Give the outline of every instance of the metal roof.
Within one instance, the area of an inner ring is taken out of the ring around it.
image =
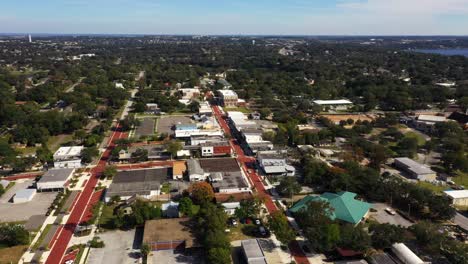
[[[67,168],[63,169],[55,169],[49,170],[42,176],[38,182],[39,183],[49,182],[53,182],[66,181],[73,173],[75,169],[71,168]]]
[[[430,169],[430,168],[411,159],[406,157],[401,157],[399,158],[395,158],[395,161],[397,161],[406,166],[406,169],[418,175],[427,174],[431,174],[436,173]]]
[[[241,245],[247,259],[249,260],[262,259],[265,261],[266,264],[265,257],[264,253],[257,239],[249,239],[247,240],[243,240],[241,241]]]

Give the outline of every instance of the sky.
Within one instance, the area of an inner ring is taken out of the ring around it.
[[[240,34],[251,35],[468,35],[468,0],[230,0],[56,0],[0,0],[0,33],[56,33],[79,34],[207,34],[236,35]]]

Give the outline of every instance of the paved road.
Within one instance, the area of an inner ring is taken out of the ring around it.
[[[71,211],[68,221],[56,236],[56,240],[52,242],[51,252],[47,259],[46,264],[62,264],[64,256],[75,229],[78,224],[80,224],[86,212],[86,208],[90,205],[90,200],[93,195],[95,187],[106,165],[110,153],[114,146],[114,141],[121,138],[126,138],[128,134],[120,132],[119,125],[113,133],[109,144],[96,166],[90,170],[92,175],[87,182],[77,201]]]
[[[241,164],[242,168],[248,177],[250,182],[258,193],[259,197],[263,198],[265,205],[267,209],[270,214],[274,212],[279,211],[266,189],[260,177],[257,173],[253,171],[250,174],[245,165],[249,163],[255,162],[255,158],[253,157],[246,156],[243,150],[239,144],[236,139],[231,139],[230,143],[233,150],[237,155],[237,161]],[[294,258],[296,263],[301,264],[308,264],[309,262],[307,258],[300,247],[298,241],[294,241],[288,246]],[[221,111],[218,106],[212,106],[213,111],[221,127],[227,135],[232,135],[230,128],[226,121],[223,117]]]
[[[65,91],[65,93],[69,93],[74,91],[74,88],[82,82],[85,78],[86,77],[80,77],[78,81],[68,87]]]
[[[461,214],[457,212],[453,220],[455,224],[459,226],[466,231],[468,231],[468,218]]]

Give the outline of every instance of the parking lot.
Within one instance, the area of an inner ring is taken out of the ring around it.
[[[25,180],[17,181],[15,185],[6,192],[0,199],[0,222],[27,221],[31,216],[40,215],[45,215],[49,206],[51,205],[57,194],[56,192],[51,192],[37,193],[30,202],[22,203],[15,204],[10,202],[15,194],[19,190],[24,189],[32,185],[33,181],[32,179]]]
[[[153,251],[148,257],[148,264],[201,264],[205,263],[201,257],[199,257],[199,255],[195,253],[190,255],[177,252],[175,252],[172,250],[163,250],[159,251]]]
[[[87,263],[90,264],[113,263],[126,264],[141,263],[139,259],[140,258],[139,249],[141,241],[141,234],[134,229],[127,231],[113,231],[97,234],[105,244],[105,248],[92,248],[90,251]]]
[[[193,123],[193,122],[190,116],[164,116],[159,119],[157,126],[157,132],[160,134],[164,133],[170,135],[174,134],[173,133],[173,127],[178,124],[189,124]]]
[[[137,138],[143,136],[150,136],[155,134],[155,125],[156,119],[154,118],[142,118],[144,119],[140,119],[140,125],[136,128],[135,135]]]
[[[395,225],[400,225],[404,227],[408,227],[414,224],[407,220],[397,213],[398,214],[392,215],[390,214],[385,211],[385,208],[390,207],[388,204],[379,203],[375,203],[373,204],[372,205],[373,209],[377,210],[377,212],[370,212],[370,217],[374,219],[380,223],[387,223]]]

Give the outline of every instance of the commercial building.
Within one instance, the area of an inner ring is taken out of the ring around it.
[[[154,103],[147,103],[145,109],[145,114],[157,114],[161,111],[160,110],[158,106],[158,104]]]
[[[249,264],[265,264],[267,263],[265,255],[262,248],[257,239],[249,239],[247,240],[242,240],[241,243],[242,252],[246,262]]]
[[[428,133],[432,132],[434,130],[434,126],[436,123],[445,122],[447,121],[446,117],[442,116],[428,115],[419,115],[414,121],[413,123],[416,129]]]
[[[436,172],[435,172],[428,167],[413,160],[409,158],[405,157],[400,157],[402,158],[395,158],[394,163],[396,167],[402,170],[408,174],[411,178],[416,179],[422,181],[432,181],[436,180],[437,176]]]
[[[314,100],[313,103],[321,107],[325,110],[339,110],[344,111],[342,110],[347,110],[354,104],[350,101],[345,99],[342,99],[338,100]]]
[[[217,91],[219,96],[221,105],[225,107],[236,107],[237,105],[238,100],[238,96],[236,92],[232,90],[224,89],[223,90],[219,90]]]
[[[193,159],[187,160],[187,167],[190,181],[202,181],[207,179],[211,180],[214,189],[218,192],[227,193],[250,192],[250,189],[235,158],[210,158],[208,159]]]
[[[81,153],[85,147],[81,146],[70,146],[68,147],[61,147],[55,152],[53,156],[54,162],[54,167],[59,168],[79,168],[82,166],[81,161]]]
[[[257,153],[257,160],[260,167],[266,175],[273,176],[295,176],[295,168],[292,166],[287,164],[285,155],[281,153],[274,151],[261,151]]]
[[[122,200],[126,200],[134,196],[139,196],[145,198],[151,198],[152,196],[159,195],[162,183],[172,178],[171,171],[173,170],[169,167],[161,167],[157,168],[141,169],[119,171],[113,178],[113,180],[106,192],[105,199],[107,203],[114,196],[119,196]]]
[[[302,199],[289,209],[290,212],[295,213],[299,212],[306,209],[309,202],[314,201],[321,201],[329,203],[330,207],[334,209],[333,212],[330,212],[329,216],[332,220],[336,219],[356,225],[360,223],[368,215],[371,205],[368,203],[355,199],[357,194],[351,192],[347,192],[331,193],[326,192],[319,196],[313,196],[309,195]]]
[[[182,124],[176,125],[175,133],[175,137],[178,138],[189,138],[195,136],[223,136],[223,133],[219,127],[213,122],[210,128],[207,126],[198,128],[197,124]]]
[[[13,199],[13,203],[23,203],[31,201],[36,194],[37,193],[36,189],[22,189],[18,191],[17,191],[14,196]]]
[[[199,88],[181,88],[177,90],[181,95],[182,96],[182,100],[189,100],[197,97],[200,95],[200,91]]]
[[[229,118],[229,120],[235,128],[236,130],[240,132],[241,130],[250,129],[256,129],[257,127],[257,123],[253,121],[248,119],[248,115],[247,117],[244,113],[237,111],[229,111],[228,110],[227,115]]]
[[[241,130],[241,133],[242,137],[246,143],[250,144],[251,143],[257,143],[262,142],[264,141],[262,135],[263,135],[263,131],[261,129],[257,129],[249,128],[250,129],[245,129]]]
[[[36,183],[36,187],[39,192],[48,191],[61,191],[65,189],[68,184],[69,180],[72,176],[75,170],[74,168],[67,168],[63,169],[52,169],[47,171]]]
[[[457,206],[468,206],[468,190],[448,190],[443,192],[452,199],[452,203]]]
[[[204,157],[211,157],[230,156],[232,153],[232,149],[229,143],[230,142],[226,140],[223,140],[219,141],[209,141],[205,143],[200,144],[200,148],[201,156]]]
[[[168,219],[147,220],[145,223],[143,238],[143,244],[147,244],[152,251],[167,250],[183,250],[198,246],[195,242],[195,236],[190,225],[190,218],[172,218]]]
[[[203,115],[210,116],[212,115],[212,109],[208,102],[204,101],[200,103],[199,109],[198,111],[199,115]]]

